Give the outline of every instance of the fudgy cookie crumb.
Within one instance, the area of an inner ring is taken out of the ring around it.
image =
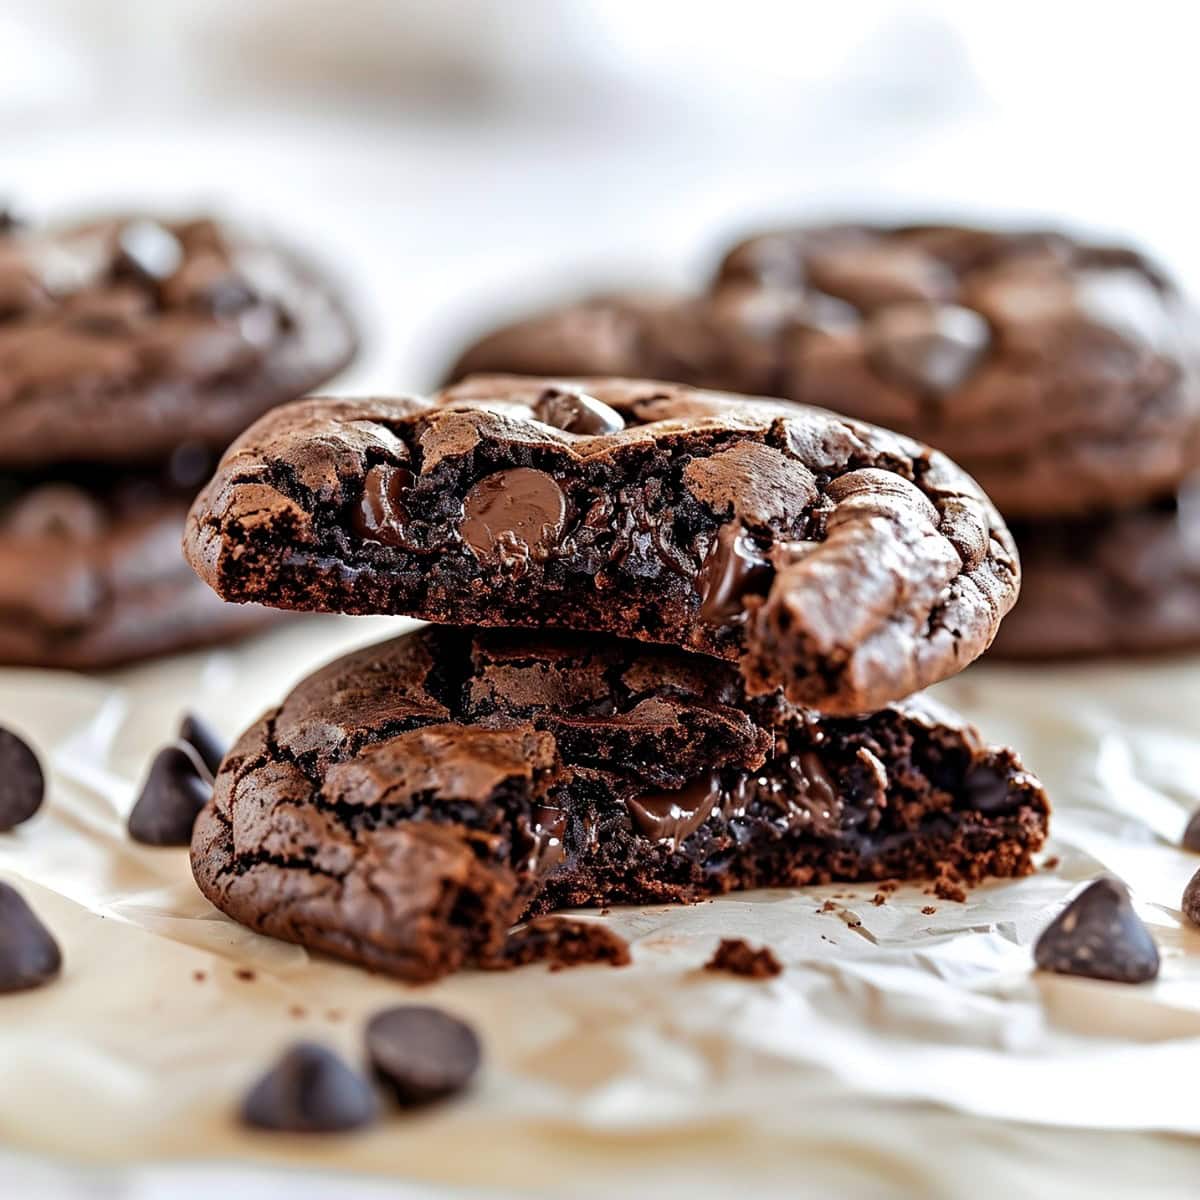
[[[710,971],[720,971],[748,978],[761,979],[777,976],[783,971],[783,967],[769,946],[756,949],[740,938],[726,938],[721,940],[712,956],[704,965],[704,969]]]
[[[555,917],[535,919],[510,936],[506,942],[503,957],[494,964],[484,964],[502,969],[547,961],[552,972],[576,966],[604,963],[617,967],[628,965],[631,961],[628,942],[598,922]]]

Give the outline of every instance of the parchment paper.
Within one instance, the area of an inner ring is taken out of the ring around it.
[[[998,1153],[996,1128],[1011,1140],[1008,1166],[1053,1127],[1200,1134],[1200,933],[1181,923],[1179,895],[1200,859],[1172,847],[1189,813],[1200,805],[1200,660],[1081,668],[974,668],[936,693],[977,720],[989,740],[1015,743],[1053,793],[1055,867],[1022,881],[987,884],[958,904],[907,886],[876,907],[871,887],[755,892],[688,908],[616,909],[606,920],[635,943],[633,967],[462,975],[416,990],[247,932],[214,911],[192,884],[184,850],[151,850],[129,842],[122,823],[153,752],[191,706],[232,736],[318,662],[407,627],[385,619],[311,618],[232,650],[188,656],[99,679],[31,671],[0,671],[0,721],[30,738],[51,770],[48,803],[38,818],[0,840],[0,876],[19,887],[61,939],[67,966],[61,981],[39,992],[0,998],[0,1141],[14,1152],[120,1165],[187,1159],[197,1188],[221,1160],[360,1171],[514,1193],[580,1194],[625,1180],[670,1194],[729,1194],[721,1163],[756,1167],[758,1196],[805,1194],[814,1179],[847,1195],[880,1179],[944,1186],[975,1133],[976,1164]],[[321,1039],[357,1061],[362,1020],[379,1006],[415,998],[453,1008],[480,1027],[488,1067],[470,1097],[416,1117],[392,1116],[369,1134],[316,1142],[243,1133],[232,1120],[241,1093],[281,1046],[298,1037]],[[1104,869],[1126,879],[1164,954],[1160,981],[1134,988],[1031,974],[1030,943],[1075,886]],[[757,984],[697,971],[721,934],[769,943],[788,966],[781,978]],[[1195,1162],[1190,1144],[1158,1140],[1158,1163]],[[1023,1123],[998,1128],[979,1118]]]

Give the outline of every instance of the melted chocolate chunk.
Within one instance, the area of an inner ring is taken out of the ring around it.
[[[61,969],[62,957],[56,941],[17,891],[0,881],[0,994],[30,989],[44,985],[54,979]]]
[[[1039,970],[1124,983],[1139,983],[1154,979],[1159,972],[1159,953],[1151,934],[1134,910],[1125,886],[1116,878],[1100,877],[1077,895],[1043,932],[1035,945],[1034,956]]]
[[[698,574],[696,586],[701,598],[700,613],[702,619],[715,622],[727,620],[743,612],[745,596],[751,594],[765,595],[774,576],[774,568],[749,534],[736,523],[721,526]]]
[[[407,546],[406,526],[408,517],[402,498],[403,492],[413,483],[413,474],[406,468],[389,464],[380,464],[370,468],[365,477],[363,497],[352,515],[354,530],[362,537],[388,545]]]
[[[400,1006],[380,1012],[371,1018],[366,1030],[367,1052],[376,1075],[389,1087],[402,1106],[413,1107],[439,1101],[463,1090],[470,1084],[479,1069],[482,1053],[478,1037],[469,1025],[441,1010],[425,1006]]]
[[[675,848],[702,825],[726,794],[718,773],[714,772],[675,791],[645,793],[632,798],[627,802],[630,815],[637,830],[652,841],[669,843]]]
[[[532,409],[537,420],[567,432],[583,435],[600,435],[617,432],[624,428],[624,420],[616,410],[584,392],[549,389],[539,396]]]
[[[981,360],[988,347],[990,335],[987,323],[980,315],[959,305],[894,305],[875,314],[868,327],[869,353],[877,369],[904,385],[935,394],[946,393],[961,385]]]
[[[45,785],[43,772],[37,756],[27,743],[10,730],[0,727],[0,832],[6,832],[31,818],[40,808],[44,799]]]
[[[529,468],[513,468],[483,478],[474,485],[464,498],[460,532],[463,540],[481,562],[519,569],[530,560],[546,561],[557,548],[565,525],[567,509],[565,496],[553,477],[545,472]]]
[[[244,1123],[257,1129],[296,1133],[329,1133],[349,1131],[370,1124],[377,1116],[378,1104],[374,1093],[367,1081],[327,1048],[313,1043],[300,1043],[287,1050],[273,1067],[252,1088],[243,1102],[241,1116]]]
[[[144,844],[158,846],[184,846],[189,844],[196,818],[212,795],[212,778],[199,754],[187,743],[181,741],[165,747],[156,755],[141,791],[128,819],[128,831],[134,840]]]

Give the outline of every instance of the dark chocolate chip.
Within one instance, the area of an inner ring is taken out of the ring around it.
[[[313,1043],[299,1043],[287,1050],[271,1070],[254,1085],[244,1100],[241,1115],[244,1123],[259,1129],[299,1133],[322,1133],[347,1131],[365,1126],[374,1120],[378,1111],[378,1102],[370,1084],[329,1049]]]
[[[206,722],[194,713],[188,712],[180,723],[178,738],[192,747],[212,776],[217,774],[228,747],[224,739]]]
[[[462,1090],[471,1082],[479,1067],[481,1059],[481,1043],[472,1028],[460,1020],[436,1008],[424,1006],[400,1006],[379,1012],[369,1022],[366,1031],[367,1052],[375,1072],[391,1088],[402,1105],[417,1106],[439,1100]]]
[[[404,491],[413,483],[413,474],[406,468],[390,464],[377,464],[368,471],[365,478],[363,496],[352,512],[352,521],[355,530],[361,537],[388,545],[402,546],[406,544],[406,525],[409,517],[402,498]]]
[[[1200,871],[1197,871],[1190,880],[1185,889],[1182,897],[1181,908],[1186,918],[1195,925],[1200,925]]]
[[[144,219],[128,222],[122,227],[117,237],[118,267],[128,270],[137,276],[153,282],[160,282],[172,276],[183,262],[183,248],[177,238],[166,228],[154,221]]]
[[[985,764],[973,768],[964,778],[964,789],[968,805],[983,813],[991,814],[1002,810],[1009,805],[1009,776],[996,766]]]
[[[61,953],[56,941],[19,893],[0,881],[0,994],[30,989],[49,983],[59,973],[62,963]]]
[[[0,832],[7,832],[32,817],[39,809],[43,801],[45,788],[44,775],[37,756],[28,744],[11,731],[0,726]]]
[[[543,392],[533,406],[534,415],[538,421],[570,433],[593,436],[618,432],[624,428],[624,420],[618,412],[606,404],[582,392],[553,389]]]
[[[766,594],[775,570],[753,540],[739,524],[731,523],[721,527],[702,564],[696,583],[700,598],[700,615],[706,621],[723,622],[743,612],[743,599],[748,594]]]
[[[990,338],[988,323],[977,312],[955,305],[932,305],[913,303],[887,306],[870,319],[867,331],[869,353],[876,368],[902,385],[937,394],[951,390],[964,382],[986,351]]]
[[[128,818],[129,833],[135,841],[154,846],[188,846],[196,818],[211,796],[212,782],[207,767],[197,752],[187,742],[177,742],[160,750],[154,760],[140,794]]]
[[[465,496],[460,531],[462,538],[480,561],[514,567],[525,565],[529,560],[544,561],[558,545],[566,520],[566,500],[557,482],[547,472],[522,467],[498,472],[478,481]]]
[[[1158,949],[1149,931],[1134,910],[1125,886],[1115,878],[1102,876],[1077,895],[1043,932],[1036,943],[1034,954],[1036,965],[1043,970],[1116,982],[1137,983],[1154,979],[1160,970]]]

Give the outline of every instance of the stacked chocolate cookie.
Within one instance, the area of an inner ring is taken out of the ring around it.
[[[258,415],[327,379],[351,358],[356,340],[341,304],[310,268],[287,252],[206,220],[176,222],[134,217],[37,230],[0,217],[0,613],[0,663],[89,669],[231,637],[271,620],[271,610],[223,605],[198,583],[178,552],[179,537],[190,500],[229,441]]]
[[[1016,596],[1020,576],[1010,534],[979,486],[945,457],[907,438],[803,406],[637,381],[476,377],[431,399],[308,399],[267,414],[232,446],[191,511],[185,548],[198,573],[223,599],[309,610],[416,615],[438,624],[346,657],[311,676],[245,734],[226,758],[193,837],[193,867],[202,890],[230,916],[262,930],[409,978],[431,978],[470,962],[492,967],[510,961],[508,931],[516,920],[567,905],[696,899],[738,888],[842,879],[937,878],[946,886],[1026,872],[1047,831],[1047,798],[1011,751],[990,748],[958,720],[908,695],[959,670],[985,649]]]
[[[541,315],[489,335],[463,354],[452,377],[482,370],[647,376],[790,398],[889,426],[941,448],[977,478],[1010,522],[1025,565],[1022,601],[997,640],[997,653],[1029,658],[1163,649],[1200,644],[1200,510],[1190,476],[1200,455],[1200,395],[1190,317],[1176,289],[1158,268],[1129,248],[1085,244],[1055,233],[1006,233],[946,226],[881,227],[843,224],[759,235],[729,251],[706,294],[692,297],[608,297]]]

